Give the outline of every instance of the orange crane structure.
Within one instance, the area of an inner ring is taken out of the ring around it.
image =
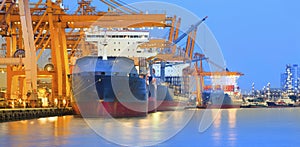
[[[83,29],[88,28],[94,25],[100,26],[103,28],[130,28],[153,27],[170,27],[170,22],[173,18],[167,17],[166,14],[150,14],[134,13],[129,10],[125,10],[131,13],[107,12],[98,12],[91,5],[91,0],[82,0],[78,1],[79,6],[77,10],[74,14],[70,14],[66,13],[66,9],[61,6],[62,1],[58,0],[54,2],[50,0],[40,0],[36,3],[32,4],[27,0],[17,2],[12,0],[3,0],[0,5],[1,10],[0,17],[1,24],[0,29],[0,35],[5,38],[6,46],[6,58],[0,58],[0,64],[7,65],[6,71],[7,73],[7,89],[6,93],[8,98],[19,99],[26,99],[26,94],[29,99],[36,100],[36,95],[39,78],[50,78],[52,84],[51,91],[52,95],[49,101],[53,102],[55,98],[59,102],[64,99],[68,99],[70,92],[70,85],[68,85],[69,63],[68,58],[74,55],[73,53],[83,36]],[[51,61],[53,68],[52,70],[37,69],[37,62],[45,50],[51,50]],[[68,49],[71,49],[71,53],[68,53]],[[115,0],[111,2],[116,4]]]
[[[5,38],[5,43],[6,53],[5,58],[0,57],[0,65],[6,65],[7,79],[7,89],[6,93],[8,99],[19,99],[37,101],[37,91],[40,83],[38,83],[39,79],[46,78],[50,79],[51,83],[51,95],[48,100],[53,103],[56,99],[58,103],[64,100],[70,100],[70,95],[71,87],[68,81],[70,58],[74,57],[77,48],[87,46],[92,44],[82,43],[84,36],[84,30],[93,26],[99,26],[102,28],[142,28],[147,27],[170,28],[168,39],[152,39],[147,43],[140,46],[146,48],[154,47],[164,49],[172,49],[168,54],[158,54],[155,58],[161,59],[158,61],[182,61],[193,60],[195,55],[199,59],[201,66],[195,65],[196,71],[190,74],[199,78],[199,82],[197,90],[197,100],[199,105],[201,102],[201,93],[204,87],[203,76],[223,75],[221,76],[241,75],[241,73],[224,71],[216,72],[204,72],[202,66],[202,61],[204,55],[195,54],[194,52],[197,27],[195,27],[186,34],[188,37],[185,49],[178,48],[176,40],[182,40],[179,37],[179,30],[181,23],[181,18],[174,17],[169,17],[165,14],[145,14],[141,11],[119,0],[99,0],[110,8],[107,12],[101,11],[97,11],[95,6],[91,6],[91,0],[78,0],[78,7],[74,14],[67,13],[67,8],[62,7],[62,0],[57,0],[54,2],[51,0],[40,0],[35,3],[29,3],[29,0],[2,0],[0,6],[0,35]],[[51,51],[51,62],[48,64],[50,68],[38,68],[37,63],[46,49]]]
[[[197,61],[196,62],[194,66],[194,69],[188,69],[191,75],[194,75],[196,78],[196,83],[197,89],[195,93],[196,93],[197,102],[197,106],[201,107],[202,105],[202,92],[205,90],[211,89],[212,90],[223,89],[221,90],[227,91],[228,90],[233,91],[235,87],[232,87],[235,85],[227,85],[218,81],[213,81],[213,85],[205,85],[204,82],[204,77],[209,77],[213,80],[214,80],[214,78],[220,79],[223,77],[231,77],[235,78],[244,75],[244,74],[240,72],[236,72],[225,70],[227,69],[221,66],[220,66],[212,61],[211,61],[203,54],[198,53],[194,53],[194,58],[192,59]],[[220,71],[209,71],[211,72],[204,71],[203,66],[203,60],[206,60],[209,64],[211,66],[219,67]]]
[[[229,89],[233,91],[234,88],[233,85],[224,85],[224,83],[220,83],[220,80],[217,79],[221,79],[224,77],[231,77],[235,78],[243,75],[242,73],[238,72],[232,72],[225,69],[227,68],[222,67],[210,60],[203,54],[198,53],[194,53],[195,44],[195,40],[197,35],[197,28],[201,23],[207,19],[207,16],[201,20],[194,25],[191,26],[189,30],[178,38],[179,29],[180,23],[181,20],[179,19],[176,26],[176,29],[173,27],[170,28],[171,31],[174,30],[174,33],[170,32],[169,39],[170,42],[173,42],[171,58],[170,57],[161,55],[162,60],[163,59],[167,58],[166,60],[174,59],[176,60],[180,59],[184,61],[188,61],[195,62],[194,66],[193,68],[187,67],[184,72],[188,75],[195,77],[196,81],[196,91],[192,93],[196,94],[197,107],[202,105],[202,92],[206,89],[211,89],[213,90],[218,89],[229,90]],[[185,52],[181,53],[179,48],[179,53],[177,53],[178,57],[175,57],[175,49],[177,49],[176,45],[179,41],[185,37],[186,36],[187,36],[186,47],[182,50]],[[212,66],[219,68],[219,71],[209,71],[211,72],[204,71],[203,66],[203,60],[207,61],[211,67]],[[210,77],[213,81],[214,86],[212,85],[205,85],[204,82],[204,77]],[[184,79],[185,83],[184,84],[187,89],[192,89],[185,85],[188,85],[189,81],[189,80]],[[174,19],[173,22],[174,24]]]

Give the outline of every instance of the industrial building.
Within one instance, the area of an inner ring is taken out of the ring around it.
[[[282,90],[283,90],[289,93],[299,93],[300,87],[300,67],[296,64],[290,65],[292,64],[287,64],[285,70],[285,72],[281,74],[281,77],[280,82]]]

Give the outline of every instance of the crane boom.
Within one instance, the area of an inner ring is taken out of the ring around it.
[[[128,5],[128,4],[120,0],[117,0],[117,1],[125,6],[132,8],[131,9],[136,11],[137,12],[143,13],[142,12],[142,11],[138,9],[137,8],[132,6],[133,5]]]
[[[126,3],[119,0],[99,0],[104,3],[110,7],[111,7],[117,10],[118,11],[122,12],[126,14],[141,14],[142,12],[136,8],[134,8],[134,7],[127,4]]]
[[[120,0],[114,0],[114,3],[118,3],[120,6],[125,7],[127,7],[125,8],[129,10],[134,14],[141,14],[142,12],[142,11],[124,2]]]
[[[180,36],[175,40],[174,39],[173,43],[176,44],[179,42],[191,32],[194,30],[209,17],[207,16],[205,17],[194,25],[191,26],[185,33]]]

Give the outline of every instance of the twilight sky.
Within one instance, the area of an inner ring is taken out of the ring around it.
[[[300,54],[300,1],[296,0],[225,0],[168,0],[156,0],[156,2],[166,2],[180,6],[190,11],[199,17],[209,16],[205,23],[211,30],[218,42],[224,57],[227,67],[232,71],[238,71],[246,74],[239,79],[239,84],[242,89],[250,89],[253,81],[257,89],[260,89],[270,81],[272,87],[279,87],[280,83],[280,73],[284,72],[285,64],[300,64],[299,60]],[[75,11],[77,6],[73,0],[65,0],[64,5],[69,7],[70,11]],[[99,10],[106,11],[107,7],[98,1],[94,0],[93,3]],[[143,2],[146,0],[122,0],[127,3]]]

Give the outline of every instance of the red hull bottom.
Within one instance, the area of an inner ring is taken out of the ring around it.
[[[80,102],[80,104],[73,104],[73,107],[75,114],[81,115],[83,117],[143,117],[147,115],[148,107],[148,103],[146,102],[135,102],[129,103],[113,102],[98,102],[100,103],[94,102]],[[131,108],[129,108],[125,106],[129,106]],[[134,110],[139,110],[137,111]]]
[[[185,103],[174,101],[157,101],[157,106],[158,104],[157,109],[157,111],[172,111],[180,109],[184,109],[185,105],[186,107]]]
[[[173,101],[158,101],[153,98],[149,98],[148,103],[148,111],[149,113],[153,113],[159,111],[172,111],[185,108],[185,103]]]

